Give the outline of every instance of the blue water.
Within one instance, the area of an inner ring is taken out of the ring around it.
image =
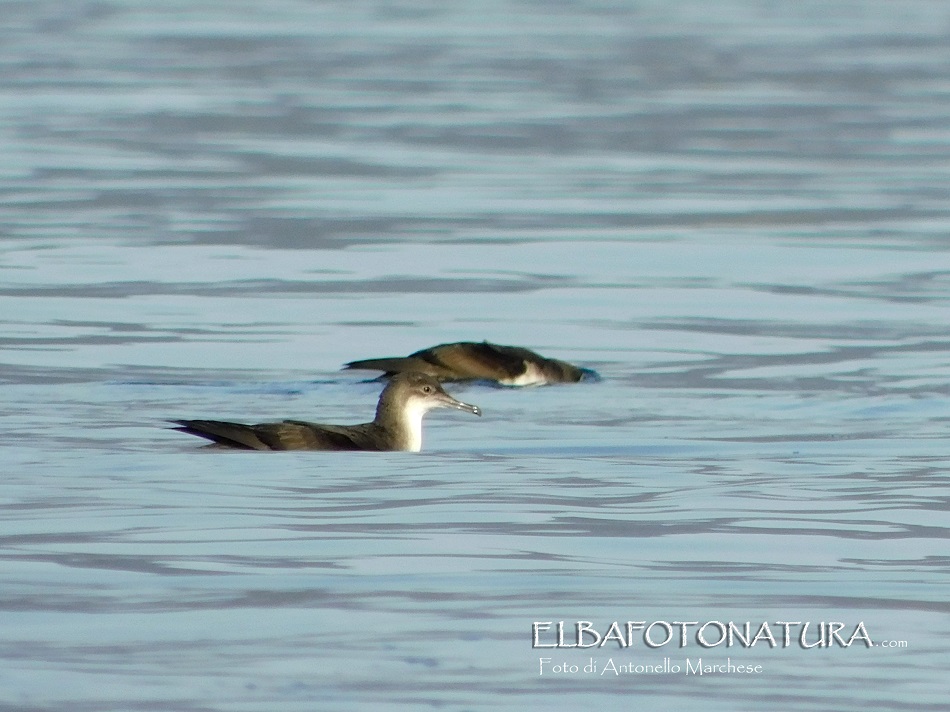
[[[0,711],[174,711],[571,709],[795,710],[944,710],[950,693],[947,402],[950,379],[950,8],[935,2],[682,2],[285,2],[258,3],[7,2],[0,31],[0,497]],[[369,420],[380,386],[339,367],[350,359],[403,354],[442,342],[484,339],[523,346],[599,371],[601,382],[521,390],[459,384],[448,388],[486,414],[432,413],[421,454],[220,453],[163,426],[167,418]],[[702,648],[691,632],[686,645],[533,649],[532,623],[590,621],[601,634],[615,621],[769,622],[787,621],[843,623],[845,638],[862,622],[874,646],[803,648],[799,643]],[[761,665],[757,674],[603,673],[605,666],[684,665]]]

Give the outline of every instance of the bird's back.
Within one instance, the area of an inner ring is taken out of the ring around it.
[[[546,358],[527,348],[494,344],[487,342],[458,342],[439,345],[415,352],[406,357],[391,357],[360,360],[345,364],[348,369],[365,369],[385,371],[385,378],[404,371],[420,371],[443,381],[464,380],[478,380],[495,381],[504,385],[532,385],[555,382],[576,382],[584,377],[584,371],[566,362]]]
[[[177,420],[175,429],[210,440],[221,446],[250,450],[326,450],[333,451],[378,450],[388,449],[386,443],[381,441],[377,426],[372,423],[349,426],[339,426],[310,423],[305,421],[285,421],[248,425],[224,421],[206,420]]]

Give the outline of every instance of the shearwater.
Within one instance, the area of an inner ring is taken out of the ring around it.
[[[493,381],[506,386],[531,386],[558,383],[578,382],[582,380],[598,380],[597,372],[563,361],[544,357],[524,347],[499,345],[485,342],[461,342],[442,344],[417,351],[406,357],[388,357],[357,360],[343,365],[347,369],[379,370],[384,372],[383,378],[391,377],[395,374],[411,370],[426,373],[442,381],[455,381],[478,380]]]
[[[333,425],[291,420],[250,425],[216,420],[174,420],[176,430],[205,438],[220,446],[234,449],[257,450],[406,451],[420,451],[422,446],[422,419],[428,411],[437,408],[453,408],[481,415],[480,408],[457,400],[448,394],[436,379],[424,373],[408,372],[395,375],[381,393],[374,420],[368,423],[353,425]]]

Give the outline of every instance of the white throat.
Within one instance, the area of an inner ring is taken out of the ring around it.
[[[403,420],[408,438],[408,445],[406,449],[413,452],[419,452],[422,448],[422,423],[424,415],[430,410],[432,406],[430,402],[417,398],[411,398],[406,404],[405,410],[403,412]]]

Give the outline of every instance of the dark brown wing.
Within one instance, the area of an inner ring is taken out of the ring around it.
[[[391,357],[353,361],[344,366],[349,369],[363,369],[384,371],[384,377],[390,377],[396,373],[408,371],[420,371],[443,381],[464,380],[491,380],[505,383],[516,382],[532,370],[531,381],[535,374],[543,375],[548,382],[574,382],[582,380],[588,372],[564,361],[549,359],[523,347],[499,345],[486,342],[458,342],[439,345],[418,351],[407,357]]]
[[[223,446],[239,449],[256,450],[268,450],[273,449],[257,436],[252,426],[224,421],[202,420],[174,420],[176,430],[204,438]]]
[[[517,361],[521,366],[517,373],[513,373],[512,377],[518,376],[525,372],[527,364],[531,364],[538,368],[546,377],[549,382],[577,382],[583,380],[587,374],[594,375],[591,371],[583,369],[562,360],[546,358],[535,352],[522,347],[496,345],[485,342],[480,345],[486,348],[486,353],[490,352],[495,354],[498,359],[513,364]]]
[[[409,357],[384,357],[373,359],[358,360],[344,364],[344,369],[369,370],[376,370],[383,371],[386,378],[390,377],[397,373],[411,371],[416,371],[428,374],[436,378],[443,379],[447,374],[439,367],[420,359]]]
[[[456,363],[456,368],[471,373],[473,378],[492,378],[498,380],[504,380],[524,375],[527,360],[545,360],[533,351],[516,346],[501,346],[484,341],[480,343],[468,342],[438,346],[433,349],[440,360]]]
[[[176,430],[205,438],[225,447],[252,450],[367,450],[380,449],[365,426],[340,427],[314,424],[301,421],[285,421],[252,425],[210,420],[176,420]]]
[[[304,421],[282,421],[282,422],[255,426],[255,431],[261,434],[262,439],[273,437],[275,444],[274,449],[299,450],[333,450],[337,451],[378,450],[383,449],[380,438],[374,437],[371,431],[376,427],[372,424],[367,424],[348,426],[339,426],[311,423]]]
[[[415,353],[411,357],[424,359],[456,374],[461,378],[498,380],[502,382],[516,380],[524,376],[531,369],[544,375],[548,382],[574,382],[582,380],[586,371],[564,361],[546,358],[531,350],[523,347],[494,344],[487,342],[463,342],[441,345]]]
[[[524,358],[519,358],[519,351],[532,352],[512,347],[500,347],[487,343],[459,342],[439,345],[418,351],[407,357],[390,357],[353,361],[344,366],[348,369],[358,369],[381,370],[387,378],[399,372],[416,371],[428,374],[440,380],[502,380],[516,378],[525,372]]]
[[[440,345],[410,355],[434,364],[455,375],[459,378],[497,380],[505,380],[519,377],[525,373],[525,355],[541,358],[526,349],[494,345],[487,342],[460,342]]]

